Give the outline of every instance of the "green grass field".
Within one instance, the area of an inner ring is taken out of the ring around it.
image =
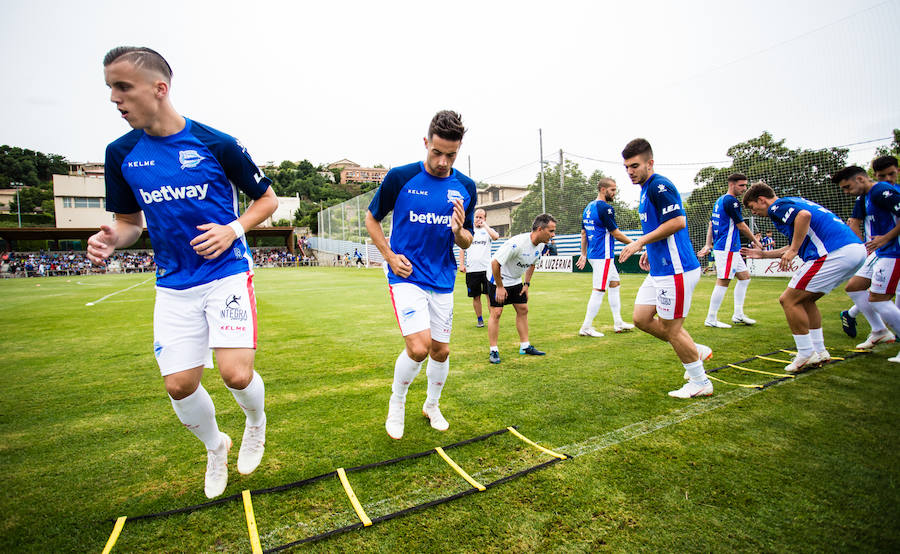
[[[451,426],[444,434],[431,429],[418,412],[425,395],[424,371],[410,388],[405,438],[394,442],[383,431],[394,361],[402,346],[382,273],[376,270],[307,268],[258,270],[256,281],[260,327],[257,367],[267,386],[268,438],[264,462],[252,476],[240,476],[234,468],[244,416],[213,369],[203,379],[215,403],[220,427],[235,440],[226,495],[280,485],[328,472],[420,452],[514,425],[530,440],[576,457],[480,493],[302,547],[316,551],[432,552],[631,551],[900,551],[900,402],[900,366],[885,361],[898,350],[893,344],[761,390],[717,383],[714,397],[681,402],[665,394],[681,385],[683,369],[668,346],[640,332],[614,335],[606,301],[595,323],[606,338],[576,337],[590,289],[589,274],[536,274],[530,304],[531,340],[549,354],[542,358],[519,356],[512,310],[502,316],[500,343],[502,365],[487,363],[487,329],[477,329],[462,280],[458,281],[450,374],[440,405]],[[6,379],[0,413],[0,454],[3,516],[0,551],[101,552],[118,515],[135,516],[204,502],[205,450],[178,422],[165,393],[152,352],[153,285],[146,275],[0,280],[0,330]],[[112,552],[250,552],[242,504],[238,501],[185,515],[127,523]],[[793,344],[777,299],[787,280],[755,279],[750,286],[746,311],[759,325],[723,330],[701,326],[714,280],[706,276],[698,286],[686,327],[697,341],[713,346],[712,368]],[[264,550],[358,521],[336,477],[304,488],[254,497],[254,509]],[[470,487],[435,455],[348,475],[358,497],[372,518],[462,491]],[[488,482],[551,459],[507,434],[447,452],[476,479]],[[839,289],[819,302],[826,317],[825,337],[834,356],[862,341],[868,329],[862,318],[857,341],[844,336],[836,316],[850,302]],[[765,383],[775,378],[728,369],[713,374],[731,383]],[[629,314],[641,276],[624,275],[623,312]],[[782,365],[756,360],[746,366],[779,373]],[[719,316],[727,322],[732,303],[730,291]],[[84,304],[123,290],[89,308]]]

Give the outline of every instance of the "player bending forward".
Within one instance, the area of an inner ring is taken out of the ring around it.
[[[147,48],[119,47],[108,52],[103,62],[106,83],[111,89],[110,99],[133,130],[107,146],[105,165],[106,209],[116,214],[114,224],[102,228],[88,240],[88,255],[92,262],[102,266],[115,249],[131,245],[141,236],[144,215],[153,245],[157,269],[154,321],[154,352],[174,410],[182,424],[203,442],[208,452],[204,492],[210,499],[221,494],[227,486],[227,455],[233,441],[217,427],[213,402],[201,383],[204,366],[212,367],[208,349],[214,348],[222,378],[247,418],[237,464],[240,474],[253,472],[263,457],[266,425],[264,383],[253,367],[257,335],[257,325],[251,256],[243,234],[270,216],[278,206],[268,178],[264,177],[237,139],[177,114],[169,99],[172,70],[159,54]],[[255,201],[242,216],[238,213],[237,186]]]
[[[824,343],[821,316],[816,301],[853,275],[865,260],[866,252],[858,237],[833,213],[817,204],[799,197],[779,198],[767,184],[759,182],[752,185],[744,195],[743,202],[756,216],[769,216],[778,231],[787,237],[789,244],[776,250],[764,251],[757,248],[743,248],[741,254],[751,258],[780,258],[780,270],[786,271],[798,254],[804,262],[796,272],[779,299],[797,348],[797,354],[785,370],[790,373],[795,373],[807,367],[819,365],[831,359]]]

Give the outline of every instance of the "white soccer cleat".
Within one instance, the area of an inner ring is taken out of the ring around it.
[[[635,325],[623,321],[614,325],[614,329],[615,333],[621,333],[630,330],[634,329]]]
[[[683,385],[680,389],[668,392],[668,395],[672,397],[685,399],[700,396],[709,396],[713,394],[713,387],[712,382],[706,378],[705,383],[701,384],[689,381]]]
[[[389,409],[385,427],[388,435],[393,439],[398,440],[402,438],[404,431],[405,403],[389,401]]]
[[[599,337],[603,337],[605,335],[592,327],[587,327],[589,328],[584,328],[580,329],[579,334],[581,336]]]
[[[240,474],[246,475],[252,473],[259,465],[263,456],[264,450],[266,426],[265,418],[260,425],[256,426],[246,425],[243,436],[237,462],[237,467]]]
[[[899,354],[895,356],[890,358],[887,358],[887,361],[891,362],[900,363],[900,353],[897,353]]]
[[[816,353],[818,360],[818,365],[823,365],[827,363],[832,359],[830,353],[826,350]]]
[[[745,315],[733,315],[732,320],[733,324],[738,325],[736,324],[752,325],[756,324],[756,320],[750,318]]]
[[[820,361],[817,353],[814,352],[808,356],[802,356],[799,354],[795,355],[791,363],[785,367],[785,371],[789,373],[797,373],[804,369],[812,368],[818,366]]]
[[[430,422],[431,427],[440,431],[445,431],[449,428],[449,424],[442,414],[437,403],[431,404],[427,402],[422,406],[423,414]]]
[[[727,329],[732,327],[732,326],[717,320],[709,321],[711,320],[705,320],[704,325],[708,327],[719,328]]]
[[[869,349],[874,348],[874,346],[878,344],[891,343],[895,342],[896,339],[893,333],[887,329],[884,329],[877,333],[870,333],[866,340],[862,343],[856,345],[856,349]]]
[[[228,476],[227,463],[227,455],[232,445],[232,441],[228,435],[220,432],[222,443],[220,447],[214,450],[207,450],[208,454],[207,467],[205,477],[205,493],[208,498],[215,498],[223,493],[227,485]]]

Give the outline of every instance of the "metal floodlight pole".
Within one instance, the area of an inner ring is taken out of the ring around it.
[[[16,200],[17,204],[18,220],[18,227],[20,228],[22,227],[21,220],[21,205],[19,197],[19,192],[20,188],[18,186],[16,189]]]
[[[564,161],[563,151],[561,148],[559,152],[560,162],[559,170],[560,176],[560,184],[559,182],[560,189],[563,189],[564,187],[565,172]]]
[[[540,156],[540,166],[541,188],[542,213],[546,213],[545,199],[544,180],[544,162],[542,144],[542,129],[539,128],[539,134]]]

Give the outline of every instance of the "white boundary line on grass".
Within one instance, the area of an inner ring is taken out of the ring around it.
[[[625,426],[615,430],[564,446],[554,447],[554,450],[567,455],[580,456],[609,448],[622,443],[683,422],[693,418],[743,400],[767,389],[738,388],[725,393],[718,393],[710,398],[694,402],[687,406],[664,415],[657,416]],[[419,489],[408,493],[367,503],[363,506],[367,513],[392,513],[409,506],[422,504],[437,499],[433,490]],[[333,518],[353,516],[349,511],[322,515],[307,522],[299,522],[274,529],[260,537],[264,544],[279,534],[291,528],[301,528],[306,530],[310,536],[330,530],[333,526],[322,525]],[[495,468],[488,468],[471,475],[477,479],[495,471]],[[800,374],[790,383],[809,374]],[[272,544],[265,547],[270,548],[278,545]],[[782,385],[783,381],[772,386]]]
[[[133,285],[126,288],[109,294],[95,301],[86,303],[85,306],[92,306],[109,298],[116,295],[127,291],[144,284],[155,278],[151,277],[139,283]]]

